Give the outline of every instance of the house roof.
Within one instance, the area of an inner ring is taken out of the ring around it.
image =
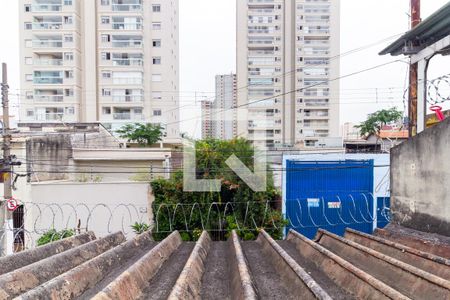
[[[257,241],[241,241],[236,232],[232,232],[227,242],[213,242],[208,233],[204,231],[197,242],[183,242],[179,233],[175,231],[160,242],[153,241],[151,234],[147,232],[127,241],[121,231],[98,239],[89,232],[9,256],[0,258],[0,298],[7,299],[18,297],[22,299],[68,298],[91,299],[266,299],[280,298],[350,299],[357,295],[362,298],[380,298],[403,299],[408,297],[442,299],[449,295],[450,241],[443,239],[440,243],[428,239],[425,233],[413,235],[388,228],[374,236],[348,229],[343,238],[320,229],[315,240],[310,240],[291,229],[285,241],[275,241],[264,230],[260,231]],[[424,251],[435,251],[439,244],[440,257]],[[415,241],[422,238],[427,239],[426,243]],[[390,280],[395,273],[396,280]]]
[[[402,36],[379,53],[381,55],[391,54],[391,55],[395,56],[403,54],[408,55],[415,54],[434,43],[449,35],[450,35],[450,2],[449,2],[411,30],[407,32]]]
[[[408,130],[381,130],[379,136],[381,138],[402,139],[407,139],[409,135]]]

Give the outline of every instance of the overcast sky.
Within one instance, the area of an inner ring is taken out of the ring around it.
[[[180,71],[181,77],[180,90],[181,119],[190,119],[195,116],[199,118],[181,124],[182,131],[198,137],[201,130],[199,100],[213,97],[215,75],[234,72],[236,68],[235,63],[235,33],[236,29],[235,10],[235,0],[180,0]],[[341,54],[385,39],[404,32],[408,30],[409,0],[341,0]],[[407,69],[407,64],[399,62],[341,80],[341,124],[345,122],[361,122],[367,114],[381,108],[396,106],[403,109],[403,94]],[[0,0],[0,61],[8,62],[11,92],[19,88],[18,7],[18,0]],[[341,58],[341,76],[362,70],[400,58],[387,56],[381,57],[377,53],[388,45],[391,39],[364,50],[351,53]],[[430,64],[429,79],[449,73],[450,58],[437,57]],[[445,4],[448,0],[422,0],[422,18],[426,17]]]

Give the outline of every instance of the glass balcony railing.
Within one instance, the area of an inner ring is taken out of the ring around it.
[[[143,80],[142,78],[113,78],[113,83],[116,84],[142,84]]]
[[[33,81],[36,84],[62,84],[63,82],[63,78],[59,77],[35,77]]]
[[[63,60],[61,59],[37,59],[32,61],[34,65],[45,66],[59,66],[63,65]]]
[[[143,102],[143,96],[141,95],[115,95],[117,96],[113,96],[113,101],[116,102]]]
[[[131,11],[135,12],[138,11],[142,11],[142,5],[140,4],[112,4],[112,10],[114,11],[123,12],[127,12]]]
[[[58,4],[34,4],[36,5],[32,5],[32,12],[57,12],[62,11],[62,5]]]
[[[38,30],[39,30],[46,29],[44,30],[50,29],[54,30],[55,29],[62,29],[62,23],[60,22],[36,22],[34,23],[33,24],[33,29]]]
[[[116,30],[141,30],[143,26],[142,25],[141,23],[112,23],[112,28]]]
[[[38,48],[59,48],[63,47],[63,43],[62,40],[34,40],[33,43],[33,47]]]
[[[142,66],[143,64],[143,59],[113,59],[113,65],[116,66]]]
[[[64,98],[64,96],[62,95],[34,95],[34,100],[40,102],[63,102]]]
[[[114,113],[113,115],[113,119],[116,120],[131,120],[131,113]]]
[[[62,22],[34,22],[33,25],[33,29],[36,30],[57,30],[62,29],[63,25],[62,26]]]
[[[64,114],[62,113],[47,113],[43,114],[39,114],[35,116],[35,120],[38,121],[58,121],[63,119],[64,118]]]
[[[137,48],[141,48],[143,44],[142,40],[118,40],[114,41],[113,39],[112,43],[112,47],[125,48],[130,48],[128,47]]]

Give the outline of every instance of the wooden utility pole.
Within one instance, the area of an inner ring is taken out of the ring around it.
[[[7,200],[11,199],[12,195],[11,174],[11,157],[10,153],[11,137],[9,133],[10,128],[9,115],[8,83],[7,72],[7,65],[2,62],[2,82],[1,86],[2,96],[3,120],[2,132],[3,144],[3,161],[2,174],[4,174],[4,193],[2,201],[3,209],[3,248],[4,254],[10,254],[13,250],[13,225],[12,214],[8,209],[7,204]]]
[[[413,63],[415,64],[410,64],[409,79],[409,98],[408,105],[409,133],[409,137],[415,136],[417,133],[417,123],[418,125],[417,111],[418,97],[417,99],[418,83],[418,63]],[[410,0],[411,18],[411,30],[415,27],[421,22],[420,13],[420,0]]]

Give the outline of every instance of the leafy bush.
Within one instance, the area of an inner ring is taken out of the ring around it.
[[[76,233],[71,229],[59,231],[59,232],[54,229],[51,229],[46,232],[42,235],[41,235],[37,241],[37,245],[40,246],[59,240],[67,238],[72,236]]]

